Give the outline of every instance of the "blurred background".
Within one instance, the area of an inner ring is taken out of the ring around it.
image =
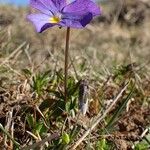
[[[19,6],[23,5],[27,5],[29,2],[29,0],[0,0],[0,4],[1,3],[5,4],[3,3],[8,4],[19,5]]]
[[[77,69],[79,74],[87,74],[87,72],[95,75],[95,71],[98,76],[107,76],[116,66],[125,65],[133,63],[144,66],[143,70],[148,70],[149,73],[150,51],[150,4],[149,0],[136,0],[132,1],[128,0],[106,0],[104,1],[99,1],[98,3],[102,10],[102,15],[97,17],[84,29],[79,30],[73,29],[71,33],[70,54],[73,61]],[[0,35],[1,33],[0,48],[1,62],[6,58],[19,46],[25,43],[15,57],[13,61],[8,61],[9,65],[14,69],[19,71],[24,68],[33,67],[40,65],[39,69],[42,70],[47,68],[47,66],[56,67],[61,68],[64,60],[64,43],[65,29],[60,29],[55,27],[41,34],[36,33],[34,28],[31,23],[27,21],[26,17],[29,13],[35,11],[27,6],[28,0],[21,1],[17,0],[7,0],[3,1],[1,0],[0,9]]]

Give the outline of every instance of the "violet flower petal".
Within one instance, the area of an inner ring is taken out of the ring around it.
[[[30,0],[30,4],[33,8],[37,9],[42,12],[39,14],[32,14],[28,16],[28,19],[35,25],[37,32],[42,32],[48,28],[57,25],[64,27],[64,26],[69,27],[78,28],[82,28],[86,26],[93,18],[94,16],[99,15],[100,15],[100,8],[91,0]]]
[[[67,5],[67,0],[50,0],[48,1],[52,1],[56,8],[60,11]]]
[[[49,22],[50,16],[43,14],[39,13],[41,14],[31,14],[27,16],[28,21],[29,20],[35,25],[37,32],[41,32],[40,33],[47,29],[48,28],[53,26],[57,24],[53,24]]]
[[[88,13],[92,13],[93,16],[100,15],[101,12],[100,9],[93,1],[89,0],[76,0],[74,1],[65,7],[64,8],[62,11],[64,13],[68,13],[66,12],[70,13],[74,13],[80,15],[86,14]]]
[[[58,10],[54,4],[51,0],[30,0],[30,3],[31,7],[32,7],[40,11],[45,14],[50,15],[54,14],[58,12]]]
[[[65,26],[75,28],[82,28],[86,26],[92,19],[93,17],[91,13],[89,13],[83,16],[75,16],[73,13],[72,15],[70,14],[69,16],[65,16],[59,24],[62,26]]]

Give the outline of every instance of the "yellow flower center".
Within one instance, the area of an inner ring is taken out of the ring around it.
[[[61,19],[59,16],[55,16],[51,17],[49,21],[51,22],[49,23],[59,23]]]

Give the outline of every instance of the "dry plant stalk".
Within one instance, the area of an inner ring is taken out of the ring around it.
[[[22,150],[26,150],[35,149],[35,148],[43,146],[46,142],[49,142],[53,140],[54,139],[60,138],[58,137],[61,136],[57,133],[54,133],[54,134],[48,137],[47,137],[44,139],[32,145],[28,146],[24,148],[22,148]]]

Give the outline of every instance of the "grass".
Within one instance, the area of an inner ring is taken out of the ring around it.
[[[129,25],[119,20],[116,22],[115,15],[111,23],[95,21],[82,30],[71,29],[71,35],[69,65],[68,94],[68,103],[64,102],[64,80],[63,67],[64,61],[65,29],[61,29],[55,28],[41,34],[37,34],[31,25],[25,19],[30,10],[27,8],[18,8],[4,5],[0,7],[0,89],[0,149],[41,149],[45,150],[52,149],[78,149],[115,150],[113,149],[124,150],[130,149],[139,150],[147,150],[150,146],[150,116],[149,112],[150,94],[150,71],[149,67],[150,59],[149,60],[150,53],[149,49],[150,45],[150,25],[147,17],[141,24]],[[86,97],[89,101],[89,107],[86,115],[82,115],[79,110],[79,97],[82,97],[82,91],[79,91],[81,86],[82,81],[86,81],[87,87]],[[103,12],[106,7],[110,10],[107,2],[103,8]]]

